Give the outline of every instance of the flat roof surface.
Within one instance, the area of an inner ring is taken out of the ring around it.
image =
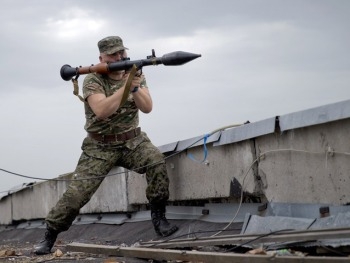
[[[137,245],[141,242],[160,240],[166,240],[174,238],[203,237],[209,237],[225,227],[228,223],[218,223],[206,222],[195,220],[168,220],[176,224],[180,229],[170,237],[164,238],[159,237],[155,234],[151,220],[139,222],[129,223],[125,223],[121,225],[96,224],[74,225],[67,231],[60,233],[56,241],[53,251],[60,249],[64,254],[60,257],[55,257],[54,253],[42,256],[38,256],[33,253],[34,245],[44,238],[45,228],[20,229],[16,228],[5,230],[0,232],[0,251],[14,251],[15,255],[11,257],[4,258],[0,258],[0,263],[3,259],[7,262],[44,262],[50,260],[50,262],[74,262],[78,261],[89,262],[126,262],[131,263],[150,262],[149,260],[133,258],[123,258],[111,257],[101,254],[97,255],[77,252],[69,252],[65,246],[72,242],[76,242],[90,244],[131,247]],[[229,227],[225,234],[239,234],[243,223],[235,223]]]

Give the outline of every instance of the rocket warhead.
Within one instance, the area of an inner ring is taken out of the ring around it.
[[[169,65],[171,66],[182,65],[195,59],[202,56],[200,55],[202,54],[196,54],[188,52],[180,51],[176,51],[164,55],[161,57],[161,61],[163,65]]]

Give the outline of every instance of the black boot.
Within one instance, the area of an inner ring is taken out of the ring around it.
[[[51,252],[51,250],[57,238],[58,234],[58,232],[52,229],[48,228],[47,227],[47,231],[45,233],[45,239],[40,242],[36,247],[35,245],[34,253],[38,255],[50,254]]]
[[[176,225],[171,225],[167,220],[165,216],[166,208],[165,210],[165,205],[161,204],[151,204],[151,216],[153,225],[156,232],[159,236],[165,237],[171,235],[179,229]]]

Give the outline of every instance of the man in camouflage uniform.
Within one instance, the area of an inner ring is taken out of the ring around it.
[[[59,233],[68,230],[78,214],[80,209],[87,203],[98,188],[109,171],[115,166],[121,166],[139,173],[146,173],[147,186],[146,195],[150,203],[152,220],[156,233],[161,236],[167,236],[173,234],[178,228],[168,222],[165,216],[165,206],[169,196],[169,181],[163,155],[151,142],[145,133],[138,127],[139,121],[139,110],[147,114],[152,111],[152,101],[144,75],[135,75],[132,79],[127,100],[121,105],[122,99],[129,73],[122,71],[115,71],[104,75],[93,73],[86,75],[83,86],[83,93],[85,101],[85,112],[86,120],[85,129],[88,135],[84,140],[82,146],[82,153],[74,173],[74,178],[79,180],[73,180],[62,197],[46,217],[47,229],[44,240],[34,249],[36,254],[49,254]],[[112,63],[121,60],[126,54],[122,39],[116,36],[111,36],[98,41],[98,46],[100,53],[100,62]]]

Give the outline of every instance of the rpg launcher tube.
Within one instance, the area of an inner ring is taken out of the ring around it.
[[[127,70],[131,68],[135,65],[139,69],[145,66],[156,65],[162,64],[166,66],[177,66],[182,65],[191,61],[201,56],[201,54],[197,54],[181,51],[177,51],[166,54],[161,57],[152,56],[146,59],[136,60],[132,61],[126,60],[110,63],[101,63],[94,65],[83,67],[78,67],[74,68],[67,64],[62,66],[60,72],[62,79],[66,81],[71,80],[74,76],[86,74],[95,72],[102,74],[106,74],[109,72],[123,70]]]

